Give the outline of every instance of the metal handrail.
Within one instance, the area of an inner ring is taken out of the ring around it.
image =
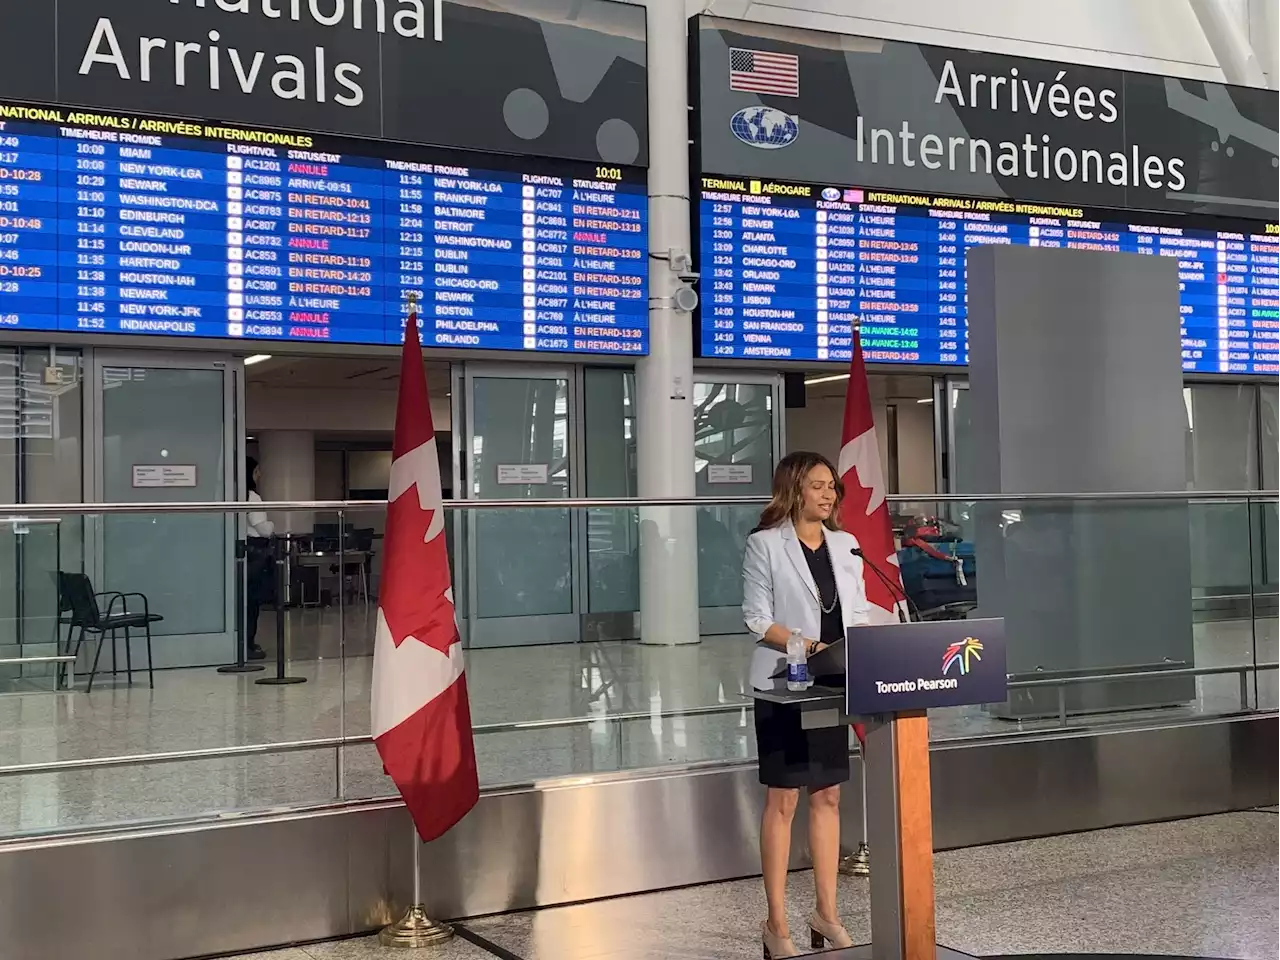
[[[75,656],[69,655],[51,655],[47,656],[20,657],[14,658],[0,658],[0,666],[32,664],[47,663],[64,663],[73,662],[79,659]]]
[[[219,501],[201,502],[21,504],[0,504],[0,513],[13,513],[15,517],[0,517],[0,522],[58,515],[133,514],[144,513],[204,513],[318,511],[330,512],[386,509],[386,500],[323,501]],[[1257,490],[1253,491],[1193,491],[1002,494],[943,494],[892,495],[885,498],[891,503],[994,503],[1167,501],[1182,502],[1260,502],[1280,499],[1280,491]],[[577,498],[510,500],[476,499],[443,501],[444,510],[612,508],[663,507],[701,507],[766,504],[770,498],[762,496],[670,498]]]
[[[1280,668],[1280,663],[1265,662],[1257,664],[1226,665],[1215,667],[1189,668],[1177,668],[1054,678],[1040,678],[1022,681],[1007,682],[1007,688],[1023,689],[1031,687],[1056,688],[1057,714],[1060,725],[1065,727],[1068,715],[1067,700],[1067,686],[1093,682],[1120,682],[1134,680],[1161,679],[1229,674],[1238,674],[1241,707],[1246,709],[1248,701],[1248,679],[1251,671],[1255,676],[1258,672]]]
[[[163,763],[280,754],[362,745],[374,742],[371,734],[349,736],[130,755],[50,761],[0,766],[0,777],[149,765]],[[565,718],[554,718],[475,725],[472,730],[475,735],[584,726],[600,722],[619,723],[703,715],[715,715],[740,712],[751,707],[750,699],[744,696],[741,702],[713,704],[655,712],[637,711]],[[1059,686],[1087,682],[1116,682],[1139,679],[1255,672],[1280,669],[1280,661],[1124,674],[1104,674],[1082,677],[1054,678],[1008,682],[1009,689],[1039,686]]]
[[[1033,687],[1060,687],[1086,683],[1109,682],[1119,682],[1160,678],[1205,676],[1249,672],[1262,672],[1280,669],[1280,662],[1263,662],[1263,663],[1194,668],[1173,668],[1165,670],[1138,671],[1126,673],[1083,675],[1055,678],[1041,678],[1006,682],[1007,689],[1017,689]]]
[[[179,761],[191,761],[298,752],[367,744],[374,742],[371,733],[341,737],[317,738],[306,740],[242,745],[97,758],[35,762],[0,767],[0,778],[7,776],[146,765]],[[584,726],[600,722],[626,722],[739,712],[751,707],[750,700],[732,704],[712,704],[659,712],[637,711],[588,716],[500,722],[473,726],[473,735]]]

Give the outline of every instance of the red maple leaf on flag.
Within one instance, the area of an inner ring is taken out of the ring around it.
[[[898,621],[902,586],[878,445],[860,336],[855,325],[853,348],[847,391],[838,468],[845,490],[840,507],[841,526],[856,538],[863,555],[863,585],[870,609],[869,618],[872,623],[893,623]],[[853,724],[859,743],[865,747],[865,730],[861,724]],[[890,583],[886,584],[871,568],[873,563]]]
[[[897,568],[897,556],[888,505],[884,497],[882,483],[878,489],[875,481],[865,482],[863,477],[873,469],[873,464],[860,463],[844,475],[845,497],[842,503],[842,526],[856,537],[866,558],[877,564],[890,580],[901,580]],[[864,567],[864,586],[868,602],[879,610],[893,612],[892,621],[898,620],[896,610],[901,598],[876,576]],[[872,432],[871,443],[877,440]],[[878,455],[874,467],[879,467]]]
[[[397,647],[407,639],[412,639],[445,653],[458,638],[445,540],[441,531],[432,536],[432,528],[442,513],[438,507],[424,504],[417,488],[411,488],[389,503],[384,541],[384,570],[380,592],[380,608],[390,630],[391,640]],[[432,443],[427,449],[432,456],[436,452]]]
[[[886,486],[881,465],[869,388],[859,334],[855,328],[852,358],[847,390],[838,469],[846,492],[839,509],[842,527],[855,536],[863,553],[863,581],[873,623],[897,623],[902,587],[888,503],[885,498]],[[890,583],[886,584],[869,567],[875,565]]]

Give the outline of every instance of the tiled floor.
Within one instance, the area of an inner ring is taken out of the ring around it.
[[[468,675],[482,781],[487,784],[516,783],[565,775],[754,756],[754,741],[743,681],[752,644],[743,637],[717,637],[696,645],[669,648],[622,643],[473,650],[468,653]],[[317,611],[303,611],[288,620],[289,672],[308,678],[301,686],[268,687],[254,684],[255,675],[220,675],[212,669],[161,671],[154,692],[140,680],[132,687],[106,679],[90,693],[0,695],[0,766],[368,734],[371,660],[367,654],[367,617],[350,613],[344,645],[339,646],[335,619]],[[219,811],[392,795],[371,745],[345,747],[340,758],[333,749],[0,778],[0,835],[102,823],[186,817]],[[1202,665],[1276,660],[1277,628],[1274,620],[1197,625],[1195,663]],[[1041,729],[1057,721],[1012,722],[994,719],[973,707],[931,713],[934,739]],[[1162,720],[1239,710],[1237,676],[1199,678],[1194,702],[1145,714]],[[485,732],[485,726],[532,719],[591,718],[591,722],[568,728]],[[1259,676],[1257,702],[1276,707],[1276,673]],[[723,704],[727,713],[670,717],[684,709]],[[1134,713],[1090,719],[1094,723],[1134,720]],[[639,715],[619,723],[616,714]]]
[[[978,956],[1050,953],[1150,954],[1269,960],[1278,955],[1277,817],[1271,813],[1249,812],[946,852],[936,858],[938,940],[956,950]],[[713,960],[757,956],[764,903],[759,881],[747,880],[475,920],[464,925],[470,932],[521,960],[656,960],[673,957]],[[363,960],[390,955],[369,938],[258,955],[254,960]],[[842,914],[855,943],[870,939],[867,880],[840,878]],[[810,873],[792,874],[789,904],[793,931],[801,932],[813,893]],[[445,960],[491,956],[457,937],[447,948],[420,955]]]
[[[381,960],[402,955],[408,958],[420,957],[424,960],[493,960],[494,954],[456,935],[451,941],[427,949],[412,951],[392,951],[383,947],[372,937],[325,944],[316,944],[235,958],[235,960]]]

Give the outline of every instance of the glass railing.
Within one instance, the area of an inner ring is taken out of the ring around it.
[[[279,535],[237,547],[244,504],[0,507],[0,695],[0,737],[0,837],[208,818],[394,796],[370,741],[369,702],[385,503],[263,504]],[[482,784],[493,787],[559,778],[754,760],[747,666],[753,646],[740,621],[743,540],[758,520],[762,498],[686,501],[448,502],[445,530],[453,572]],[[1268,494],[1172,494],[1165,496],[895,498],[891,506],[904,535],[920,535],[897,556],[917,615],[928,617],[1006,616],[1011,698],[1004,704],[931,713],[935,741],[1200,721],[1277,709],[1276,499]],[[697,539],[701,634],[698,638],[640,637],[637,614],[638,526],[650,507],[692,511]],[[263,659],[243,659],[250,636]]]

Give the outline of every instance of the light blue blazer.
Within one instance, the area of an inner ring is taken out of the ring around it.
[[[748,537],[743,562],[743,614],[746,628],[757,640],[750,668],[750,684],[757,690],[783,689],[786,680],[770,678],[785,665],[785,653],[763,643],[763,634],[775,623],[790,629],[801,628],[806,639],[813,640],[820,638],[821,610],[818,591],[793,524],[788,520],[777,527],[758,531]],[[845,628],[869,623],[869,611],[863,581],[863,560],[850,552],[859,544],[851,533],[823,529],[833,567]]]

